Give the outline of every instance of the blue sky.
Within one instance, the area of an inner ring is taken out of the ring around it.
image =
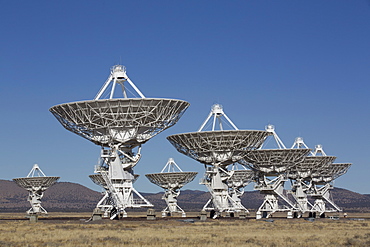
[[[367,179],[370,169],[369,153],[370,91],[370,2],[365,0],[351,1],[247,1],[0,1],[0,80],[1,180],[26,176],[34,163],[38,163],[43,171],[49,176],[61,176],[61,181],[77,182],[95,190],[101,190],[88,179],[98,159],[100,148],[63,128],[48,110],[53,105],[75,101],[93,99],[109,74],[110,67],[120,62],[127,67],[127,74],[147,97],[174,98],[187,100],[191,105],[178,124],[157,136],[144,145],[142,151],[143,157],[134,172],[142,175],[134,185],[139,191],[154,192],[162,190],[145,179],[144,174],[159,172],[171,156],[184,171],[199,171],[198,178],[184,188],[207,190],[197,183],[204,170],[202,165],[177,152],[166,139],[168,135],[198,130],[214,103],[222,104],[226,113],[240,129],[263,129],[266,124],[274,124],[277,132],[287,147],[291,146],[296,136],[302,136],[309,147],[322,143],[326,153],[338,157],[336,161],[354,163],[348,173],[336,181],[335,185],[361,193],[370,193],[370,184]]]

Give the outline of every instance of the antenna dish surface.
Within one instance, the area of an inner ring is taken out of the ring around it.
[[[92,174],[94,175],[89,175],[90,179],[96,184],[106,189],[108,189],[108,186],[106,182],[101,174]]]
[[[212,131],[194,132],[172,135],[167,137],[171,144],[180,152],[204,164],[213,165],[219,163],[222,165],[228,165],[236,162],[244,157],[247,151],[259,147],[270,133],[265,131],[245,130],[229,130],[227,131]]]
[[[12,180],[19,186],[27,190],[33,190],[36,188],[41,191],[44,191],[57,182],[57,180],[61,177],[48,177],[44,176],[46,177],[32,177],[16,178]]]
[[[305,156],[310,152],[310,149],[260,149],[258,150],[253,150],[247,154],[244,160],[248,166],[252,169],[260,171],[266,173],[277,173],[286,171],[289,168],[302,161]]]
[[[352,164],[350,163],[333,163],[326,166],[313,174],[313,179],[311,179],[315,182],[330,182],[336,179],[346,173]]]
[[[352,164],[353,163],[333,163],[329,166],[331,169],[330,173],[332,174],[333,178],[334,179],[335,179],[345,174],[348,170]]]
[[[331,164],[333,163],[336,158],[335,156],[306,156],[303,161],[299,163],[291,169],[288,176],[294,179],[298,177],[304,178],[312,176],[312,174],[319,172],[326,167]]]
[[[165,173],[161,173],[147,174],[145,175],[150,181],[151,182],[165,189],[178,189],[182,187],[193,180],[197,174],[197,172],[163,172]]]
[[[147,141],[159,133],[175,124],[179,119],[190,104],[186,101],[171,99],[137,98],[114,98],[116,99],[95,100],[75,102],[62,104],[51,107],[50,111],[66,129],[99,145],[106,146],[111,143],[124,143],[128,148],[133,148]]]
[[[245,182],[252,181],[252,180],[254,177],[254,172],[251,170],[234,170],[233,169],[232,174],[228,180],[228,181],[233,182]]]

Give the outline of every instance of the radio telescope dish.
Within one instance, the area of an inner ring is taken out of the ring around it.
[[[124,147],[133,148],[143,144],[156,135],[175,124],[180,118],[190,103],[181,100],[167,99],[150,99],[146,98],[140,99],[122,99],[109,99],[89,101],[74,102],[53,106],[50,111],[66,129],[101,146],[108,146],[113,143],[120,144]]]
[[[197,172],[183,172],[178,166],[172,158],[170,158],[163,169],[162,169],[161,173],[148,174],[144,175],[149,179],[149,181],[165,189],[165,193],[162,199],[166,200],[167,206],[162,212],[162,216],[164,217],[168,214],[172,214],[177,212],[181,212],[183,217],[187,217],[185,213],[177,204],[177,198],[180,193],[180,189],[185,185],[193,180],[197,174]],[[165,172],[166,168],[169,171]],[[175,168],[177,168],[177,172]]]
[[[290,171],[289,176],[291,180],[294,180],[292,190],[296,194],[295,198],[300,198],[296,195],[299,193],[305,196],[310,196],[315,199],[313,205],[306,202],[303,205],[302,201],[297,200],[298,205],[307,207],[308,203],[311,206],[310,215],[315,215],[317,211],[321,217],[325,216],[325,212],[338,212],[342,210],[332,201],[330,190],[334,188],[331,183],[334,179],[334,175],[337,171],[339,172],[342,167],[344,173],[349,167],[348,165],[338,166],[334,165],[333,163],[336,158],[335,156],[327,156],[323,149],[322,145],[316,145],[314,150],[310,156],[305,157],[304,161],[299,164]],[[298,147],[301,145],[305,145],[302,138],[297,138],[292,147]],[[326,204],[327,202],[331,207],[329,209]]]
[[[41,206],[41,200],[43,196],[44,191],[45,191],[51,186],[57,182],[60,177],[49,177],[44,174],[36,163],[31,170],[27,177],[19,178],[14,178],[13,181],[19,186],[29,191],[28,201],[29,201],[32,207],[26,213],[31,215],[35,214],[37,215],[42,213],[47,215],[47,211]]]
[[[331,174],[332,174],[333,180],[334,180],[343,175],[346,173],[352,164],[353,163],[334,163],[330,166],[332,167],[330,172],[328,173]]]
[[[292,167],[294,167],[301,162],[310,151],[310,149],[259,149],[257,150],[253,150],[242,160],[238,163],[248,166],[257,173],[256,179],[255,190],[259,190],[265,197],[264,201],[259,208],[256,214],[256,218],[259,219],[263,217],[268,218],[274,213],[278,211],[288,211],[288,218],[291,211],[296,211],[296,207],[284,192],[284,185],[287,180],[287,174]],[[278,198],[281,198],[286,205],[280,207]]]
[[[332,181],[346,173],[352,164],[350,163],[333,163],[327,166],[326,166],[320,170],[316,173],[313,174],[313,178],[312,179],[316,184],[320,183],[324,183],[324,184]]]
[[[251,181],[252,182],[255,175],[255,173],[251,170],[243,169],[245,170],[231,170],[231,175],[228,179],[228,182],[236,186],[240,186],[244,187],[248,185]]]
[[[278,147],[277,149],[262,149],[262,147],[266,142],[258,149],[252,150],[239,162],[243,165],[247,166],[256,171],[262,173],[266,176],[271,176],[280,174],[286,171],[292,167],[303,161],[303,160],[311,150],[307,148],[292,149],[287,149],[284,144],[276,133],[274,125],[268,124],[265,128],[267,132],[271,133],[271,135],[274,139]]]
[[[334,187],[332,182],[337,178],[347,172],[349,168],[352,164],[348,163],[331,163],[314,172],[310,181],[312,184],[311,189],[307,190],[307,194],[311,196],[314,200],[315,198],[314,204],[312,207],[312,212],[314,213],[318,212],[320,215],[320,217],[324,217],[326,212],[338,212],[342,211],[339,206],[337,206],[334,202],[330,192]]]
[[[260,149],[256,150],[252,150],[244,159],[245,163],[242,163],[248,166],[252,169],[263,173],[267,176],[279,174],[285,172],[292,167],[296,166],[300,162],[302,162],[305,157],[310,151],[310,149]]]
[[[289,176],[292,179],[310,179],[312,176],[312,174],[323,169],[332,163],[333,163],[336,158],[335,156],[327,156],[323,149],[322,145],[315,145],[315,151],[311,152],[311,156],[306,156],[303,161],[298,164],[290,169]],[[303,147],[308,148],[304,142],[302,137],[297,137],[291,149],[295,148],[299,149]],[[317,154],[321,154],[320,156]]]
[[[236,162],[243,158],[249,150],[254,149],[259,147],[268,134],[267,132],[254,130],[225,130],[223,131],[215,131],[193,132],[168,136],[167,138],[174,147],[180,152],[206,165],[226,166]]]
[[[100,174],[91,174],[93,175],[89,175],[90,179],[96,184],[102,187],[107,190],[109,189],[107,184],[102,175]]]
[[[293,167],[289,170],[288,177],[292,182],[292,192],[294,193],[294,197],[296,201],[296,206],[302,214],[308,211],[312,215],[314,206],[309,202],[307,196],[312,194],[312,190],[314,186],[313,181],[320,170],[324,169],[332,163],[337,157],[331,156],[306,156],[302,162]],[[313,154],[313,152],[310,153]]]
[[[306,156],[302,162],[298,164],[290,170],[289,177],[293,179],[299,178],[302,179],[310,179],[313,175],[314,173],[323,169],[332,163],[337,158],[334,156]]]
[[[247,209],[234,200],[229,194],[227,180],[231,176],[231,172],[227,170],[227,166],[233,164],[241,159],[251,150],[260,147],[264,140],[270,133],[265,131],[249,130],[239,130],[231,120],[225,114],[221,105],[217,104],[212,106],[210,113],[197,132],[193,132],[173,135],[167,137],[171,144],[181,153],[205,165],[206,167],[206,172],[200,184],[206,185],[211,194],[211,198],[202,209],[205,210],[215,210],[219,213],[226,211],[233,212],[247,211]],[[212,122],[212,131],[205,131],[208,122]],[[225,123],[232,127],[234,130],[224,130]],[[219,126],[219,130],[215,129]]]
[[[149,179],[149,181],[155,184],[164,189],[179,189],[183,187],[185,185],[193,180],[197,174],[197,172],[171,172],[167,173],[160,173],[148,174],[144,175]]]
[[[141,145],[166,129],[176,124],[190,104],[186,101],[173,99],[146,98],[126,74],[126,68],[121,65],[115,65],[111,70],[109,77],[93,100],[82,101],[62,104],[51,107],[50,111],[66,129],[102,147],[99,163],[94,172],[102,177],[95,176],[89,177],[96,183],[102,186],[106,191],[105,197],[96,205],[102,210],[109,209],[105,214],[111,213],[111,219],[122,216],[128,216],[124,208],[133,208],[150,207],[154,206],[138,193],[133,187],[133,183],[136,179],[133,169],[141,158]],[[126,81],[141,98],[127,98]],[[117,83],[122,87],[123,98],[113,98]],[[110,86],[109,99],[103,99],[104,94],[108,91]],[[104,198],[109,197],[108,202]]]
[[[265,197],[264,201],[257,211],[256,216],[257,220],[263,217],[269,218],[275,211],[287,211],[290,213],[295,210],[295,206],[284,192],[284,185],[287,180],[287,174],[290,169],[303,161],[304,157],[311,151],[307,148],[295,149],[287,149],[284,144],[276,133],[274,125],[267,125],[265,128],[267,132],[271,133],[277,145],[277,149],[259,149],[250,151],[239,163],[250,168],[256,172],[256,181],[255,190],[259,190]],[[283,199],[284,203],[288,205],[283,207],[279,206],[279,198]],[[266,146],[267,139],[263,145]]]
[[[336,178],[346,173],[349,168],[352,165],[348,163],[336,163],[329,162],[324,166],[320,167],[320,168],[313,171],[311,176],[306,183],[312,184],[306,191],[307,195],[312,197],[314,199],[314,203],[311,210],[312,214],[319,213],[320,217],[325,217],[325,213],[330,212],[338,212],[342,211],[340,207],[334,203],[333,199],[330,192],[334,187],[332,183]],[[330,157],[328,156],[315,156],[318,157]]]

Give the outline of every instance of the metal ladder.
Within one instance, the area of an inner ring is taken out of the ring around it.
[[[111,219],[114,219],[117,215],[119,212],[124,211],[124,205],[121,203],[114,186],[113,185],[110,180],[107,174],[107,173],[102,171],[101,173],[102,177],[106,183],[112,196],[112,200],[114,205],[112,206],[116,207],[117,211],[114,215],[111,216]]]

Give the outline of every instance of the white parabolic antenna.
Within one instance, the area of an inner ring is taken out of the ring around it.
[[[324,167],[318,172],[313,174],[313,176],[312,180],[317,184],[323,183],[324,184],[331,182],[346,173],[352,164],[350,163],[332,163]]]
[[[314,175],[315,174],[316,174],[321,170],[330,165],[337,158],[334,156],[306,156],[302,162],[291,168],[289,173],[289,177],[293,179],[297,179],[311,180]]]
[[[193,132],[173,135],[166,137],[170,142],[179,152],[184,154],[205,165],[206,171],[204,178],[201,183],[206,185],[211,194],[211,198],[202,209],[207,210],[214,210],[218,212],[233,212],[248,211],[243,207],[230,196],[228,189],[228,180],[232,174],[227,170],[227,166],[232,164],[238,161],[244,157],[248,151],[259,147],[270,133],[265,131],[251,130],[239,130],[224,113],[221,105],[216,104],[212,106],[211,111],[206,120],[202,125],[198,132]],[[224,130],[225,125],[222,121],[223,116],[234,129],[232,130]],[[212,119],[212,131],[202,131],[211,119]],[[218,121],[219,130],[216,129]]]
[[[22,178],[14,178],[13,181],[19,186],[29,191],[28,201],[30,202],[31,208],[26,212],[29,214],[40,214],[42,213],[47,214],[47,212],[41,205],[41,200],[43,196],[44,191],[45,191],[51,186],[57,182],[60,177],[49,177],[44,174],[37,164],[35,164],[27,176]]]
[[[265,130],[271,133],[277,144],[278,148],[274,149],[259,149],[250,151],[239,163],[240,163],[249,167],[257,173],[257,179],[255,189],[266,195],[264,201],[257,212],[256,217],[260,218],[264,213],[264,217],[268,217],[277,211],[290,211],[294,210],[294,205],[288,197],[284,193],[284,184],[287,179],[286,175],[288,171],[299,163],[303,161],[304,157],[311,151],[307,148],[295,149],[287,149],[276,133],[273,125],[266,125]],[[288,205],[288,207],[280,207],[279,204],[278,197],[282,199],[284,203]]]
[[[177,203],[177,197],[179,196],[181,188],[190,182],[194,180],[194,179],[198,172],[185,172],[181,170],[181,169],[175,162],[172,158],[170,158],[160,173],[147,174],[145,175],[149,180],[151,182],[159,186],[165,190],[165,193],[162,198],[167,202],[167,206],[162,212],[162,216],[166,216],[168,214],[178,213],[182,213],[183,218],[187,216],[184,211]]]
[[[97,182],[107,190],[105,196],[107,200],[101,200],[97,206],[103,210],[109,210],[113,219],[118,215],[126,216],[125,208],[149,207],[154,206],[144,198],[131,186],[135,180],[133,169],[140,159],[141,145],[164,130],[176,124],[189,105],[187,101],[172,99],[146,98],[127,76],[125,66],[117,65],[111,69],[111,74],[101,89],[93,100],[74,102],[57,105],[50,108],[51,112],[67,130],[85,138],[102,147],[100,164],[96,167],[95,172],[100,175],[104,182]],[[113,98],[117,83],[122,88],[123,98]],[[141,98],[128,98],[129,89],[125,86],[130,86]],[[109,99],[102,99],[105,92],[110,88]],[[94,183],[100,180],[96,177],[92,177]]]
[[[346,173],[352,164],[350,163],[330,163],[312,175],[312,181],[313,187],[307,192],[315,201],[311,211],[315,212],[319,212],[320,216],[325,215],[325,212],[338,212],[342,210],[335,204],[331,195],[330,190],[334,188],[333,184],[332,184],[334,180]]]
[[[338,212],[342,210],[333,202],[330,192],[333,188],[332,181],[341,175],[343,175],[349,168],[351,164],[347,163],[337,165],[333,163],[337,157],[333,156],[327,156],[323,149],[322,145],[316,145],[314,150],[311,155],[304,158],[304,160],[292,169],[289,174],[289,178],[294,181],[293,183],[293,189],[296,198],[302,198],[296,202],[298,202],[298,207],[309,210],[311,215],[315,215],[319,212],[320,217],[324,217],[326,212]],[[292,147],[298,147],[303,146],[307,147],[302,138],[297,137]],[[307,199],[303,200],[303,198],[307,198],[307,196],[311,196],[314,200],[313,206]],[[309,204],[310,208],[307,208]]]

